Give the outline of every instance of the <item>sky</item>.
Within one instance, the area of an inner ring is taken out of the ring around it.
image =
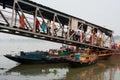
[[[109,29],[114,31],[114,35],[120,35],[120,0],[30,0],[36,2],[43,5],[50,7],[59,11],[62,11],[63,12],[74,16],[85,20],[90,22],[101,26]]]
[[[101,26],[109,29],[114,31],[114,35],[120,35],[120,0],[30,0],[36,2],[39,4],[41,4],[54,9],[60,11],[71,15],[85,20],[90,22]],[[7,36],[8,38],[9,34],[8,37],[5,33],[5,35],[0,33],[0,37]]]

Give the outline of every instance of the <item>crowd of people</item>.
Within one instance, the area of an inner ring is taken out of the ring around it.
[[[89,40],[87,39],[86,41],[86,36],[85,32],[87,31],[87,28],[86,28],[82,31],[83,30],[75,31],[71,29],[69,29],[69,36],[73,36],[69,38],[72,40],[77,41],[78,41],[82,43],[87,43],[98,46],[103,47],[103,39],[98,37],[97,36],[97,30],[95,29],[94,28],[91,32],[91,37],[90,35]],[[42,32],[49,35],[56,36],[57,36],[58,27],[55,23],[48,20],[47,23],[44,19],[41,23],[36,17],[36,21],[35,25],[36,23],[36,28],[35,29],[37,33]],[[22,14],[20,17],[20,27],[18,28],[22,29],[26,29],[26,25],[27,26],[25,22],[25,16]],[[66,39],[67,39],[68,34],[68,30],[65,32],[64,30],[63,33],[62,37]]]
[[[57,32],[57,25],[53,23],[51,27],[51,21],[48,20],[47,23],[44,19],[42,22],[42,24],[36,17],[36,21],[35,25],[36,23],[36,28],[35,28],[37,33],[41,32],[46,33],[50,35],[52,35],[53,32],[53,35],[57,35],[56,30]],[[19,20],[20,25],[19,28],[25,30],[27,26],[25,22],[25,17],[23,13],[20,17],[20,22]],[[51,31],[51,29],[52,29],[52,30]]]

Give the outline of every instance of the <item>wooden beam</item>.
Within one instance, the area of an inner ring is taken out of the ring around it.
[[[67,39],[70,39],[70,26],[71,22],[70,24],[71,20],[69,17],[68,27],[67,32]]]
[[[10,26],[9,23],[1,11],[0,12],[0,13],[3,18],[7,24],[8,25]]]
[[[33,32],[36,32],[36,25],[37,13],[38,9],[37,6],[35,11],[34,18],[34,25]]]
[[[54,36],[54,31],[53,27],[55,24],[56,13],[55,15],[54,13],[53,19],[52,30],[52,36]]]
[[[15,10],[15,19],[14,26],[16,26],[17,18],[17,10]]]
[[[45,22],[44,18],[40,10],[38,10],[38,12],[44,22]]]
[[[55,32],[57,32],[62,28],[62,38],[63,36],[64,29],[63,28],[64,28],[61,24],[60,20],[58,18],[56,14],[56,18],[60,26],[60,28]]]
[[[70,39],[71,39],[76,32],[74,32],[74,33],[70,35]]]
[[[12,11],[12,17],[11,22],[11,26],[13,26],[14,18],[14,13],[16,0],[14,0]]]

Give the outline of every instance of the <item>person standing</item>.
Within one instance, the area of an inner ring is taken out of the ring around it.
[[[51,30],[50,32],[51,26],[50,28],[51,23],[48,19],[46,26],[47,24],[47,34],[50,35],[51,35]]]
[[[53,26],[53,36],[57,36],[57,27],[53,22],[52,28]]]
[[[18,28],[23,29],[25,29],[25,20],[24,22],[25,16],[22,14],[20,17],[20,27]]]
[[[40,23],[38,19],[36,19],[36,32],[40,32],[39,25],[40,27]]]
[[[43,32],[44,32],[44,34],[47,29],[45,21],[43,20],[41,27]]]

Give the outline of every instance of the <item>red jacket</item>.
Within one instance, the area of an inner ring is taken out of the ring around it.
[[[36,27],[39,27],[40,25],[40,23],[37,19],[36,23]]]

